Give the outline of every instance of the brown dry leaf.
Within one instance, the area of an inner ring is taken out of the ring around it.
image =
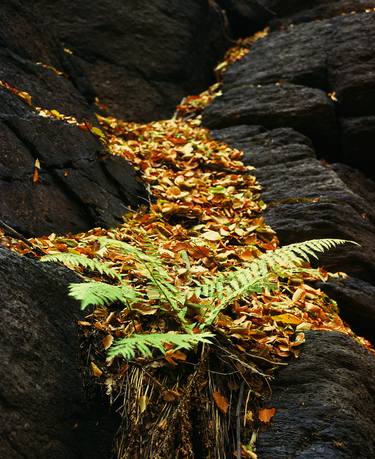
[[[81,326],[91,326],[92,324],[90,322],[86,321],[77,321],[77,324]]]
[[[297,302],[301,299],[303,299],[306,294],[305,290],[301,288],[297,288],[297,290],[293,293],[292,300],[293,303]]]
[[[34,183],[39,183],[40,181],[40,168],[41,168],[39,159],[37,158],[34,163],[34,168],[33,172],[32,181]]]
[[[229,406],[229,402],[227,400],[222,394],[217,391],[213,391],[212,396],[217,407],[221,413],[225,415],[228,411]]]
[[[163,392],[163,397],[164,401],[169,402],[173,402],[177,400],[181,395],[178,391],[174,390],[167,390]]]
[[[276,408],[264,408],[259,410],[258,415],[259,420],[264,423],[269,423],[272,418],[275,414],[276,412]]]
[[[102,345],[105,350],[107,350],[112,344],[114,339],[112,335],[108,334],[102,341]]]
[[[93,362],[91,362],[91,368],[92,374],[96,377],[100,377],[103,373],[101,369]]]

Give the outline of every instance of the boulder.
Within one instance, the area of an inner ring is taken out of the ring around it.
[[[203,116],[203,122],[207,127],[216,129],[235,125],[246,124],[252,125],[257,124],[271,128],[289,126],[310,137],[316,146],[322,151],[332,151],[336,146],[336,133],[337,129],[333,103],[324,92],[318,89],[286,83],[286,84],[250,85],[235,86],[216,99],[211,106],[205,109]]]
[[[170,116],[174,112],[176,104],[186,95],[199,92],[206,89],[214,80],[213,68],[231,42],[229,38],[225,16],[215,2],[192,0],[188,2],[161,0],[154,2],[103,0],[90,7],[82,2],[37,0],[33,2],[34,8],[44,20],[48,27],[55,27],[59,37],[66,47],[73,51],[75,57],[81,64],[101,101],[108,106],[111,113],[131,120],[146,121]],[[235,11],[242,17],[246,12]],[[236,0],[235,4],[242,3]]]
[[[375,140],[374,116],[375,98],[375,85],[374,81],[375,61],[370,43],[375,39],[374,13],[362,13],[332,18],[294,26],[286,30],[273,32],[266,37],[254,43],[249,54],[229,69],[224,76],[223,96],[219,97],[204,111],[203,120],[208,127],[215,128],[241,124],[256,124],[268,127],[291,127],[311,138],[318,154],[330,160],[346,162],[360,168],[370,177],[374,177],[374,157],[371,150]]]
[[[284,28],[291,24],[306,23],[311,21],[324,19],[344,14],[350,14],[353,12],[362,12],[368,9],[372,10],[374,6],[373,0],[293,0],[284,1],[286,0],[258,0],[259,3],[274,13],[271,23],[272,28]]]
[[[65,64],[69,59],[55,40],[47,31],[42,31],[40,24],[25,5],[17,0],[12,0],[0,6],[0,20],[4,26],[0,32],[0,80],[20,91],[27,91],[32,97],[31,105],[4,87],[0,87],[0,190],[2,197],[0,205],[0,220],[25,235],[38,235],[53,232],[61,233],[71,231],[77,232],[95,226],[109,226],[121,222],[123,214],[131,207],[145,202],[145,189],[128,163],[120,158],[109,158],[103,146],[92,133],[60,119],[41,117],[33,106],[56,110],[62,114],[77,117],[79,122],[96,123],[95,113],[76,86],[84,86],[68,75],[60,73],[66,68]],[[40,161],[39,177],[33,179],[35,160]]]
[[[306,335],[306,340],[299,358],[291,361],[287,367],[279,371],[273,384],[271,398],[264,402],[265,407],[276,407],[276,413],[267,429],[259,434],[257,445],[258,457],[266,459],[315,459],[319,458],[330,459],[372,459],[375,455],[375,356],[346,335],[336,332],[308,331]]]
[[[0,354],[2,363],[0,371],[0,457],[10,459],[48,459],[109,458],[116,425],[107,408],[83,389],[80,347],[76,324],[79,308],[78,304],[67,296],[68,283],[80,281],[76,275],[67,269],[37,262],[0,248],[0,315],[1,319]]]

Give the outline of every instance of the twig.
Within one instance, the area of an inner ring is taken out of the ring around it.
[[[241,459],[241,426],[240,415],[244,389],[244,381],[242,381],[240,388],[237,405],[236,410],[236,431],[237,449],[237,453],[236,455],[238,459]]]

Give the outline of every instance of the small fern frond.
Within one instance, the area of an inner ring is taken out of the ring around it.
[[[214,334],[207,332],[197,334],[176,334],[170,333],[156,334],[135,334],[130,337],[116,340],[109,350],[108,357],[112,358],[117,356],[121,356],[128,360],[134,359],[137,353],[144,357],[152,357],[152,348],[157,349],[164,355],[166,351],[164,344],[168,344],[176,346],[175,350],[180,349],[190,350],[198,344],[201,343],[206,343],[211,344],[210,338],[214,337]]]
[[[155,288],[159,291],[161,298],[162,298],[171,305],[172,309],[179,313],[180,313],[180,306],[184,304],[185,300],[185,295],[171,283],[169,273],[165,269],[162,262],[155,249],[153,253],[145,253],[125,242],[113,239],[105,238],[99,238],[99,240],[101,247],[111,247],[120,251],[125,254],[133,257],[143,267],[146,276]]]
[[[305,262],[309,262],[312,257],[318,259],[318,253],[322,253],[328,250],[347,243],[358,245],[357,242],[340,239],[314,239],[304,242],[291,244],[277,249],[274,251],[269,251],[261,255],[259,259],[254,261],[249,267],[250,270],[254,263],[256,265],[262,262],[266,262],[267,266],[272,269],[273,264],[284,265],[289,268],[299,266]]]
[[[127,286],[123,283],[122,285],[112,285],[102,282],[92,281],[94,282],[76,283],[70,284],[69,289],[69,295],[73,297],[81,302],[81,310],[91,305],[100,306],[106,306],[118,301],[119,301],[125,304],[130,304],[141,299],[140,295],[133,289]]]
[[[63,264],[69,268],[76,267],[82,267],[91,271],[96,271],[114,279],[121,280],[121,276],[113,269],[106,264],[96,259],[91,259],[83,255],[71,253],[61,253],[42,256],[40,260],[43,262],[58,262]]]

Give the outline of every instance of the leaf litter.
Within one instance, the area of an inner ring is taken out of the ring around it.
[[[213,327],[220,338],[214,346],[203,345],[195,354],[166,347],[164,353],[129,361],[105,357],[115,339],[130,336],[135,333],[161,333],[169,331],[168,318],[150,303],[137,304],[132,317],[122,308],[104,307],[94,308],[78,325],[86,347],[90,373],[103,387],[121,416],[122,422],[117,436],[115,449],[117,458],[154,457],[191,457],[197,449],[206,457],[226,457],[228,448],[241,438],[241,457],[256,457],[255,442],[258,429],[272,421],[276,408],[260,408],[269,395],[269,382],[275,369],[292,357],[298,357],[305,330],[333,330],[348,334],[370,349],[370,344],[353,333],[339,317],[337,304],[310,283],[316,280],[327,280],[330,274],[320,269],[297,273],[280,281],[276,291],[250,294],[246,299],[236,300],[217,317]],[[38,113],[88,130],[102,142],[111,154],[126,158],[141,175],[150,193],[150,205],[124,215],[124,223],[111,229],[95,228],[78,234],[52,235],[29,239],[28,243],[0,234],[0,243],[21,254],[39,258],[40,254],[71,253],[102,260],[141,292],[145,288],[144,275],[129,257],[110,249],[102,250],[98,242],[99,237],[118,239],[143,250],[152,245],[157,247],[172,281],[179,288],[224,271],[244,266],[266,252],[280,246],[275,232],[266,224],[262,215],[265,205],[261,198],[261,187],[251,173],[253,168],[243,165],[242,152],[212,139],[208,131],[201,126],[200,112],[216,97],[220,97],[220,82],[200,95],[184,98],[172,119],[143,124],[128,122],[111,117],[98,116],[99,128],[52,110],[33,107],[31,95],[0,80],[0,86],[16,95]],[[219,79],[228,66],[249,52],[252,43],[267,34],[267,30],[241,42],[228,52],[223,62],[216,68]],[[35,184],[39,179],[40,164],[35,164],[32,180]],[[105,273],[97,273],[93,279],[109,281]],[[76,268],[81,275],[87,274],[82,267]],[[194,430],[200,431],[200,439],[195,438]],[[199,320],[199,311],[191,311],[196,315]],[[232,457],[240,457],[235,451]],[[238,428],[239,417],[242,427]]]

